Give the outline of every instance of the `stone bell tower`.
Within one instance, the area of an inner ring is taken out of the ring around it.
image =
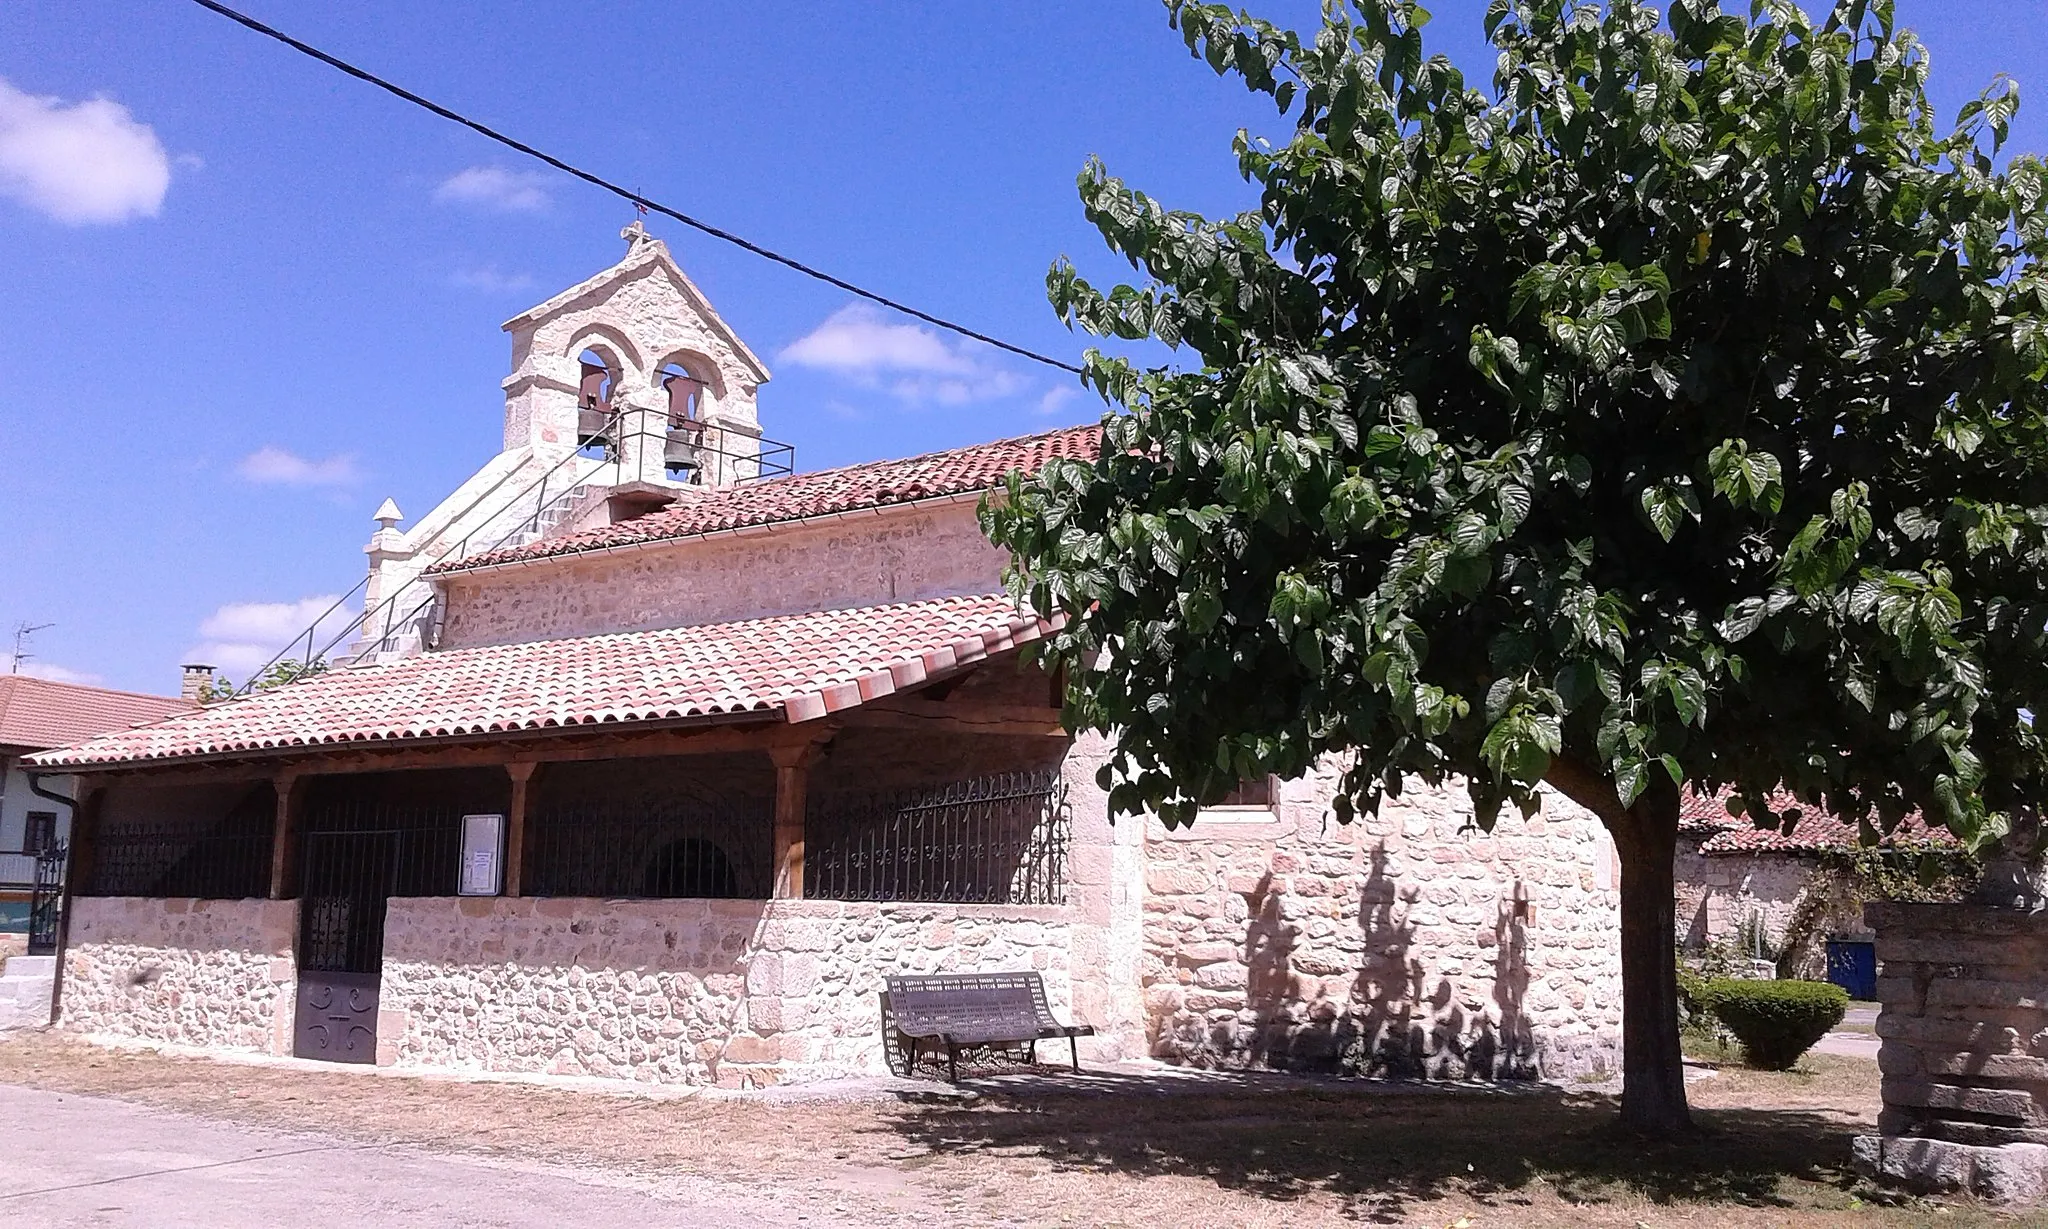
[[[503,449],[410,529],[398,529],[402,514],[389,499],[376,512],[361,628],[342,660],[371,663],[419,651],[435,644],[439,600],[425,570],[440,563],[630,517],[720,486],[790,471],[788,445],[763,446],[755,395],[770,373],[677,265],[665,245],[636,221],[620,232],[628,247],[619,262],[504,323],[513,340],[512,373],[505,381]]]
[[[675,486],[713,486],[757,476],[761,434],[756,405],[757,389],[770,378],[765,365],[727,325],[673,259],[665,245],[636,221],[620,232],[628,248],[621,261],[504,323],[513,340],[513,372],[503,383],[506,398],[504,449],[530,448],[537,460],[551,462],[601,436],[620,466],[620,480]],[[692,442],[703,450],[696,467],[672,464],[687,457]]]

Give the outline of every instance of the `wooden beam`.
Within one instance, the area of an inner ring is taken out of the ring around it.
[[[272,782],[275,793],[275,811],[269,895],[272,900],[286,899],[297,864],[300,825],[293,804],[301,779],[297,773],[285,772],[273,776]]]
[[[1062,716],[1060,708],[1030,704],[993,703],[971,700],[933,701],[913,695],[897,695],[872,702],[847,712],[896,712],[938,719],[965,721],[1007,721],[1031,724],[1058,723]]]
[[[1035,705],[986,703],[970,701],[937,701],[907,696],[895,696],[844,711],[839,715],[851,726],[929,731],[951,728],[966,733],[1025,736],[1064,737],[1068,732],[1062,727],[1060,710]]]
[[[769,753],[776,769],[776,790],[774,812],[774,860],[775,874],[772,895],[779,899],[803,899],[805,894],[804,871],[805,849],[805,811],[809,771],[823,745],[823,740],[798,744],[780,744],[770,749]]]
[[[530,782],[540,764],[532,761],[514,761],[504,765],[511,780],[511,798],[508,810],[503,895],[516,898],[522,895],[524,878],[523,873],[524,848],[531,795]]]
[[[800,728],[785,723],[779,713],[761,722],[623,732],[614,727],[590,729],[570,727],[513,740],[498,739],[467,744],[397,747],[386,749],[338,748],[300,748],[272,750],[261,762],[248,758],[130,764],[115,768],[77,768],[79,775],[107,781],[135,781],[156,784],[213,783],[229,780],[263,780],[282,772],[304,775],[423,770],[450,768],[498,768],[509,762],[559,762],[759,751],[776,744],[814,741],[811,722]]]

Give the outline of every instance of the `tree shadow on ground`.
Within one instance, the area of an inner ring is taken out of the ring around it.
[[[1849,1115],[1822,1109],[1700,1110],[1701,1136],[1681,1143],[1652,1143],[1615,1135],[1613,1096],[1538,1085],[1488,1086],[1290,1078],[1259,1074],[1174,1072],[1155,1075],[1022,1076],[976,1083],[977,1100],[905,1104],[890,1120],[891,1129],[935,1153],[967,1159],[978,1153],[1037,1154],[1056,1167],[1141,1177],[1174,1176],[1208,1179],[1221,1187],[1279,1201],[1322,1195],[1340,1199],[1349,1215],[1366,1221],[1405,1222],[1416,1204],[1457,1196],[1508,1212],[1542,1195],[1581,1204],[1644,1200],[1659,1204],[1733,1204],[1762,1209],[1840,1206],[1856,1179],[1849,1167],[1851,1139],[1862,1127]]]

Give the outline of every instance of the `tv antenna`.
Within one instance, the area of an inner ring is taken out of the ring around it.
[[[19,674],[22,663],[31,659],[33,655],[26,651],[25,645],[35,632],[54,627],[54,622],[37,625],[24,621],[16,625],[14,632],[10,674]]]

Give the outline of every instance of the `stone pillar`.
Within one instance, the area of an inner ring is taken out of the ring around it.
[[[522,896],[524,879],[523,870],[525,839],[531,798],[530,783],[539,764],[529,761],[515,761],[505,765],[511,780],[511,796],[508,810],[503,894],[509,897]]]
[[[776,790],[774,816],[774,882],[772,894],[777,899],[804,899],[805,813],[809,769],[822,746],[817,742],[808,743],[770,747],[769,753],[776,769]]]
[[[288,899],[298,863],[298,848],[301,824],[295,812],[294,801],[301,780],[295,773],[282,772],[273,777],[275,796],[275,811],[269,897],[274,900]]]
[[[1878,1134],[1855,1140],[1855,1164],[1867,1175],[1917,1190],[1965,1192],[1998,1203],[2033,1203],[2048,1197],[2048,914],[1979,904],[1926,904],[1884,902],[1867,905],[1864,918],[1877,935],[1880,1054],[1883,1105]]]

